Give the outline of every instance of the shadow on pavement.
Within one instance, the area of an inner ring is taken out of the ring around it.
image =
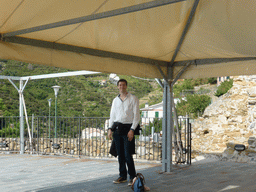
[[[130,186],[128,186],[128,182],[119,184],[113,184],[113,180],[114,180],[119,176],[117,175],[106,177],[102,177],[97,179],[91,180],[85,180],[81,182],[64,185],[58,186],[53,186],[35,190],[38,192],[81,192],[79,191],[89,192],[131,192],[132,190]],[[159,176],[160,178],[162,174],[159,174],[161,170],[161,166],[157,166],[155,167],[144,169],[140,169],[138,172],[142,173],[145,176],[146,180],[146,185],[151,187],[151,191],[157,191],[158,186],[154,184],[157,182]]]
[[[256,167],[254,164],[250,164],[220,161],[214,161],[216,162],[205,163],[188,166],[173,166],[173,170],[169,173],[161,173],[161,166],[158,166],[139,170],[145,177],[147,186],[151,188],[151,191],[159,191],[196,192],[217,192],[226,191],[224,192],[242,191],[251,192],[256,191],[256,185],[255,181],[256,177]],[[117,178],[118,174],[110,177],[103,177],[93,180],[85,180],[82,182],[75,183],[59,186],[44,188],[35,191],[45,192],[52,191],[50,192],[69,191],[76,192],[80,191],[93,192],[97,191],[104,192],[128,192],[133,190],[125,183],[121,184],[113,184],[113,180]]]

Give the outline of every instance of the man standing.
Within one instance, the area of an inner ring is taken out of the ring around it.
[[[108,137],[112,140],[112,132],[118,158],[119,166],[119,175],[120,177],[116,180],[112,182],[117,183],[122,183],[127,181],[127,170],[126,165],[127,165],[130,178],[128,185],[131,185],[133,179],[136,175],[136,169],[135,171],[134,161],[131,152],[132,150],[135,151],[135,147],[134,132],[140,121],[139,105],[139,101],[137,97],[127,92],[127,81],[124,79],[120,79],[117,84],[119,91],[119,95],[113,100],[110,115],[110,127],[108,130]]]

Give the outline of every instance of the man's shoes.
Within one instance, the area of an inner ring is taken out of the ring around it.
[[[117,184],[127,182],[127,179],[125,179],[121,177],[117,178],[119,179],[113,181],[113,183]]]
[[[128,186],[132,186],[133,180],[129,180],[128,185]]]

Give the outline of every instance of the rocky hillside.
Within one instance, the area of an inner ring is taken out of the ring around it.
[[[251,137],[256,136],[255,124],[256,120],[256,76],[240,76],[234,78],[233,87],[224,95],[220,97],[208,107],[206,109],[203,116],[194,121],[192,127],[193,131],[192,136],[192,144],[194,151],[198,152],[207,153],[222,153],[227,147],[230,143],[239,144],[244,144],[248,148],[248,139]]]

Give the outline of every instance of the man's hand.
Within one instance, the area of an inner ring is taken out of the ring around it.
[[[132,140],[134,136],[134,131],[130,130],[127,135],[128,139],[128,141],[132,141]]]
[[[108,137],[111,141],[112,139],[112,130],[110,129],[108,129]]]

